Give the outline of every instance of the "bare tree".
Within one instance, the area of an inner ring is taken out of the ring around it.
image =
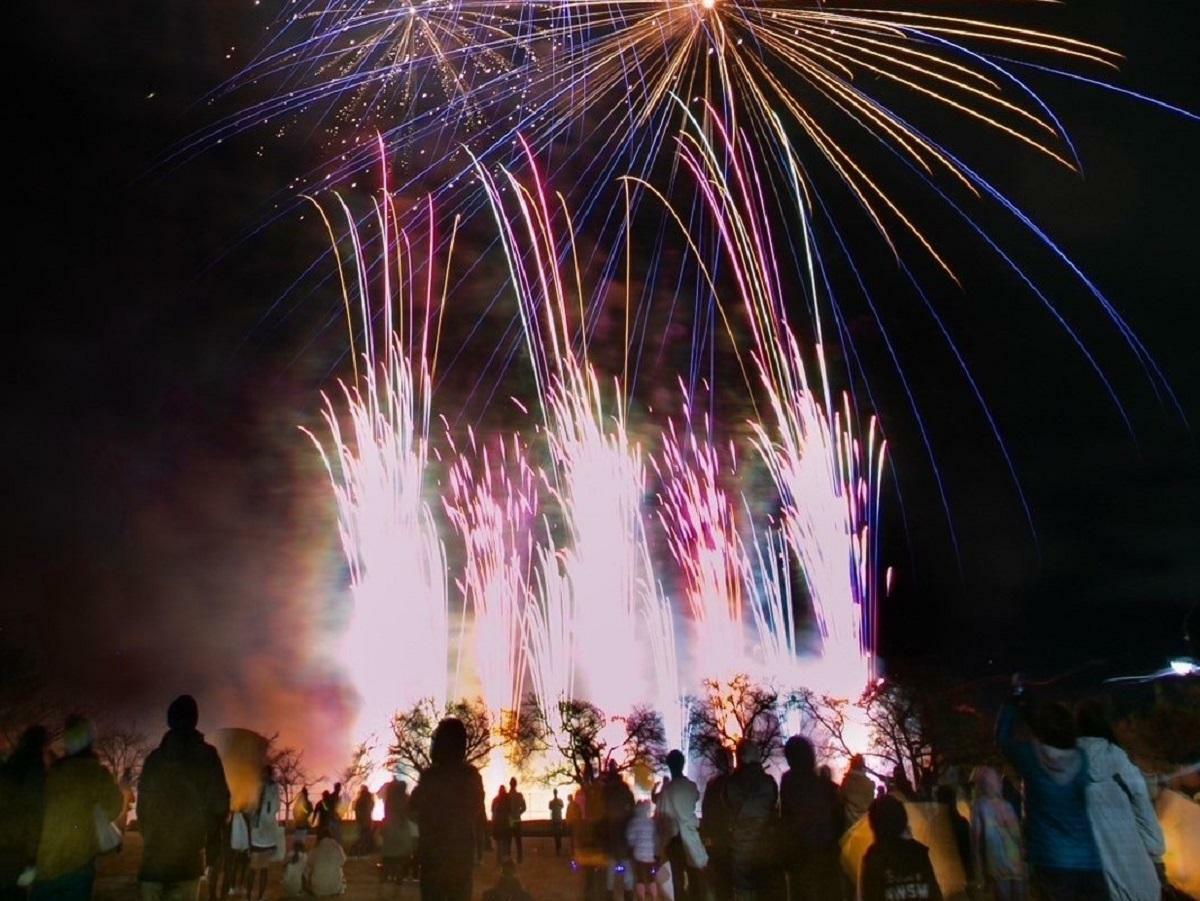
[[[132,723],[128,723],[118,726],[99,726],[94,747],[95,753],[105,767],[111,772],[114,777],[124,783],[135,784],[140,776],[142,766],[151,749],[149,736]]]
[[[267,763],[272,768],[275,779],[280,788],[284,817],[290,819],[292,806],[301,788],[313,783],[304,765],[303,752],[291,746],[278,747],[273,738],[267,752]]]
[[[724,682],[712,679],[703,681],[704,693],[690,702],[689,726],[691,750],[719,770],[725,768],[727,754],[744,738],[758,743],[765,761],[780,752],[782,734],[781,707],[778,693],[769,686],[753,682],[748,675],[740,674]]]
[[[374,756],[375,745],[370,741],[365,741],[356,745],[352,753],[351,760],[341,776],[343,798],[353,800],[360,786],[366,784],[375,771],[376,763]]]
[[[392,719],[393,740],[389,747],[388,764],[414,778],[431,763],[430,753],[433,731],[443,717],[455,717],[463,722],[467,733],[467,761],[473,765],[483,764],[496,746],[504,742],[504,736],[500,730],[493,734],[491,717],[483,700],[478,698],[470,700],[464,699],[447,704],[440,710],[432,699],[423,699],[407,710],[397,712]]]
[[[620,772],[651,767],[658,763],[666,753],[665,730],[660,713],[646,707],[635,708],[628,716],[608,717],[595,705],[583,700],[562,700],[558,706],[559,729],[551,729],[543,713],[534,714],[541,718],[540,731],[559,753],[563,764],[546,774],[546,778],[565,777],[581,783],[588,766],[598,773],[613,763]],[[607,728],[610,723],[621,724],[621,741],[613,744],[607,736],[612,733]]]

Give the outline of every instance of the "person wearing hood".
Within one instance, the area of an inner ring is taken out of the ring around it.
[[[472,870],[477,850],[485,844],[487,824],[484,787],[478,770],[466,761],[467,733],[462,721],[452,717],[441,720],[434,732],[431,747],[431,765],[423,771],[410,799],[410,811],[419,829],[418,851],[421,896],[424,901],[469,901],[472,896]]]
[[[802,736],[793,736],[785,743],[784,752],[789,768],[782,776],[780,788],[780,808],[786,845],[783,850],[785,866],[789,877],[789,896],[792,901],[819,901],[838,897],[841,889],[841,880],[839,839],[842,833],[842,814],[836,786],[817,775],[814,746]]]
[[[672,750],[667,756],[666,761],[670,774],[670,779],[657,796],[657,813],[659,837],[670,867],[675,897],[681,901],[700,901],[704,895],[703,871],[708,862],[708,855],[700,834],[697,812],[700,796],[697,785],[684,774],[686,760],[681,750]]]
[[[1015,812],[1003,795],[1003,786],[1000,774],[991,767],[981,766],[972,774],[975,789],[970,818],[971,851],[974,864],[973,868],[980,882],[990,887],[997,901],[1023,901],[1026,897],[1026,877],[1022,853],[1020,824]]]
[[[195,901],[199,879],[204,869],[204,848],[221,831],[230,809],[230,794],[219,755],[198,730],[198,705],[190,695],[182,695],[172,702],[167,713],[168,729],[159,746],[146,759],[139,782],[137,797],[137,819],[144,845],[139,877],[143,901]]]
[[[1156,866],[1165,852],[1164,837],[1142,773],[1117,743],[1101,705],[1095,702],[1085,702],[1076,710],[1076,728],[1079,746],[1085,755],[1088,781],[1085,790],[1087,812],[1098,849],[1104,875],[1111,901],[1157,901],[1163,894]]]
[[[1019,734],[1018,726],[1027,705],[1019,680],[1014,680],[1017,694],[1002,707],[996,726],[996,741],[1003,755],[1020,774],[1025,788],[1027,856],[1035,885],[1047,901],[1091,901],[1107,897],[1107,890],[1086,804],[1085,792],[1089,779],[1085,754],[1077,747],[1072,713],[1062,704],[1044,704],[1038,710],[1033,723],[1033,735]]]
[[[30,901],[86,901],[91,897],[94,878],[94,860],[100,852],[98,825],[102,822],[108,824],[117,819],[123,807],[123,797],[112,774],[102,765],[93,750],[94,728],[90,720],[73,715],[66,722],[63,739],[66,755],[51,765],[46,775],[42,827],[36,855],[36,875],[30,893]]]
[[[866,813],[876,796],[876,786],[866,771],[864,756],[855,754],[850,759],[848,769],[841,784],[839,792],[844,814],[844,827],[848,829],[856,824]]]

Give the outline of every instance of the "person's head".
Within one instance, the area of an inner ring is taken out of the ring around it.
[[[307,799],[308,797],[308,790],[307,786],[303,786],[300,791],[300,796]]]
[[[592,763],[589,759],[584,765],[582,775],[582,780],[583,784],[587,784],[593,781],[595,777],[595,771]]]
[[[993,767],[981,766],[975,769],[972,775],[976,796],[997,799],[1002,797],[1003,786],[1001,776]]]
[[[322,791],[322,801],[328,803],[332,798],[332,794],[329,790]]]
[[[557,799],[558,797],[558,792],[557,788],[552,789],[552,794],[553,798]]]
[[[396,791],[404,795],[407,791],[407,783],[396,776],[395,787],[396,785]]]
[[[199,716],[197,703],[192,696],[185,694],[177,697],[168,707],[167,716],[168,729],[175,731],[190,731],[196,729]]]
[[[510,779],[509,783],[510,791],[516,791],[517,787],[517,781],[515,777]]]
[[[340,795],[342,787],[342,783],[338,782],[335,782],[332,789],[332,794],[335,796]]]
[[[606,769],[606,778],[610,781],[617,781],[620,777],[618,765],[616,761],[611,759],[607,762]]]
[[[790,769],[805,775],[814,774],[816,761],[815,752],[812,743],[802,736],[797,735],[789,738],[784,747],[784,754]]]
[[[685,768],[686,760],[685,755],[678,749],[674,749],[667,754],[665,762],[672,778],[678,778],[682,776]]]
[[[1075,720],[1076,733],[1080,737],[1089,737],[1102,738],[1116,745],[1116,737],[1113,731],[1103,703],[1096,700],[1087,700],[1079,704],[1076,709]]]
[[[67,718],[64,725],[63,742],[65,752],[69,756],[87,752],[92,748],[95,740],[95,729],[91,720],[78,714],[73,714]]]
[[[866,767],[864,755],[856,754],[849,759],[849,771],[865,771]]]
[[[505,785],[501,784],[498,789],[498,796],[503,797],[507,795],[507,789]]]
[[[872,802],[868,810],[868,821],[876,841],[882,842],[895,840],[901,837],[908,825],[905,807],[900,801],[893,797],[886,795]]]
[[[274,781],[274,773],[271,764],[266,764],[262,770],[262,779],[264,783],[269,783]]]
[[[436,765],[446,765],[463,763],[466,757],[467,741],[467,731],[461,720],[453,717],[448,717],[440,721],[433,734],[431,748],[431,762]]]
[[[818,775],[822,780],[831,782],[833,779],[832,769],[827,765],[821,765],[817,771]]]
[[[737,766],[740,768],[762,764],[762,752],[760,746],[752,740],[748,739],[743,739],[738,742],[736,751],[737,759]]]
[[[953,808],[957,806],[957,792],[954,786],[950,785],[939,785],[935,791],[935,799],[937,803]]]
[[[1043,705],[1038,711],[1033,724],[1033,730],[1038,739],[1045,745],[1059,749],[1068,750],[1074,748],[1076,739],[1074,720],[1070,710],[1060,702],[1051,702]]]
[[[45,761],[46,749],[49,743],[49,731],[43,726],[38,724],[26,728],[21,735],[8,759],[8,763],[16,767],[44,767]]]
[[[359,794],[361,798],[363,796],[370,796],[370,791],[367,786],[364,784],[360,786]]]

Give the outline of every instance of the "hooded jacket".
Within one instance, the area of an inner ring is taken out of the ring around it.
[[[1018,709],[1010,702],[1002,708],[997,722],[996,739],[1001,751],[1022,777],[1025,789],[1027,858],[1031,865],[1046,868],[1099,871],[1101,866],[1086,807],[1085,789],[1089,781],[1086,755],[1079,749],[1058,749],[1032,739],[1018,739],[1015,732]]]
[[[204,868],[202,853],[208,837],[221,827],[229,813],[230,795],[221,761],[215,749],[204,741],[202,734],[195,730],[172,729],[166,733],[159,747],[147,757],[139,782],[137,818],[145,844],[139,877],[141,881],[166,883],[190,881],[199,878]]]
[[[59,759],[47,771],[45,786],[45,810],[36,857],[37,881],[46,881],[71,873],[87,865],[99,853],[95,811],[98,807],[110,823],[120,815],[124,798],[112,776],[91,751],[85,751]]]
[[[1103,738],[1087,737],[1077,740],[1087,759],[1085,796],[1087,812],[1111,898],[1115,901],[1158,901],[1163,892],[1153,863],[1165,853],[1164,838],[1142,774],[1120,747]]]

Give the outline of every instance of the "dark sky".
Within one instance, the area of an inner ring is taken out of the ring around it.
[[[273,303],[323,247],[313,221],[290,216],[238,244],[291,175],[320,157],[296,135],[258,156],[259,137],[216,147],[180,169],[150,172],[163,151],[214,116],[198,99],[241,64],[259,36],[271,4],[131,0],[124,3],[40,3],[35,22],[17,35],[24,75],[10,90],[15,164],[9,170],[10,373],[5,444],[10,484],[0,641],[61,692],[140,714],[191,688],[225,720],[268,728],[340,722],[344,701],[319,652],[335,617],[340,577],[334,528],[316,458],[295,426],[311,417],[341,349],[326,305],[297,295],[269,315]],[[862,332],[905,506],[891,495],[884,557],[898,568],[897,593],[885,614],[885,652],[910,658],[940,654],[958,671],[981,674],[1018,666],[1048,673],[1097,658],[1096,674],[1154,668],[1180,639],[1183,616],[1200,598],[1200,480],[1193,434],[1155,396],[1114,332],[1070,279],[1017,234],[1012,241],[1110,373],[1134,426],[1133,438],[1069,341],[994,260],[964,259],[962,292],[942,283],[934,292],[998,418],[1031,506],[1038,540],[1032,539],[1004,463],[955,366],[888,259],[872,260],[868,275],[901,288],[878,291],[927,420],[956,526],[957,560],[917,431],[877,338]],[[1200,422],[1196,245],[1200,125],[1091,88],[1039,79],[1081,150],[1086,175],[1079,179],[976,132],[969,156],[1045,226],[1122,311],[1171,379],[1187,418]],[[1127,52],[1121,84],[1200,111],[1200,17],[1184,2],[1089,0],[1072,3],[1053,24]],[[955,223],[926,196],[921,211],[958,251]]]

